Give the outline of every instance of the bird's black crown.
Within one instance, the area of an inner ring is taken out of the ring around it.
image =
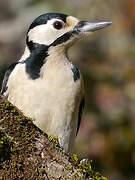
[[[45,13],[47,14],[43,14],[38,17],[33,21],[28,30],[29,33],[30,29],[32,29],[37,26],[39,25],[46,24],[48,20],[50,20],[54,18],[60,19],[64,22],[66,23],[66,19],[68,15],[64,14],[56,13]]]

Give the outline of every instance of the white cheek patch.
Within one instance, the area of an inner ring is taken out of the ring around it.
[[[32,41],[36,43],[42,44],[49,45],[54,42],[57,38],[64,34],[65,32],[64,25],[63,28],[60,30],[58,30],[53,27],[53,23],[56,21],[61,21],[58,19],[53,19],[51,20],[50,20],[46,23],[48,24],[45,24],[39,25],[30,30],[28,34],[29,40],[30,41]],[[63,23],[62,20],[61,22]]]

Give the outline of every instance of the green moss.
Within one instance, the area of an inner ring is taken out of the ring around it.
[[[93,173],[92,172],[91,161],[88,162],[80,163],[79,162],[78,166],[81,173],[86,173],[87,172],[89,174]]]
[[[79,163],[79,159],[77,154],[73,154],[70,159],[71,161],[74,165],[75,166],[76,166],[79,171],[82,175],[82,179],[83,179],[85,178],[83,177],[88,178],[92,180],[107,180],[107,178],[103,177],[99,172],[95,172],[92,168],[92,160],[90,161],[86,161],[88,160],[80,162]]]
[[[84,162],[78,164],[79,171],[83,174],[85,174],[85,176],[91,178],[93,180],[107,180],[107,178],[103,177],[99,172],[95,172],[92,168],[92,164],[91,166],[92,161],[88,161]]]
[[[10,107],[10,103],[8,102],[6,102],[4,107],[6,108],[4,109],[8,109]]]
[[[1,109],[8,111],[10,112],[8,113],[12,112],[10,113],[17,113],[18,115],[18,111],[17,108],[12,105],[9,101],[5,101],[1,103],[1,105],[0,103]]]
[[[53,135],[49,136],[48,135],[49,141],[54,143],[54,147],[59,147],[59,143],[58,138],[57,136],[51,136]]]
[[[13,162],[12,164],[14,168],[17,168],[15,169],[20,170],[22,165],[19,163]]]
[[[77,154],[73,154],[72,157],[72,159],[76,162],[80,161],[79,160]]]
[[[7,159],[10,159],[11,149],[12,144],[10,143],[8,138],[3,135],[5,134],[0,133],[0,162],[1,162]]]

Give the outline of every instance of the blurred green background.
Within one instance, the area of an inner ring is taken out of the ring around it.
[[[74,0],[22,0],[0,0],[0,83],[3,77],[3,74],[8,65],[18,60],[23,53],[25,45],[25,34],[30,24],[34,18],[43,13],[50,12],[60,12],[75,16],[83,20],[112,20],[113,24],[109,27],[103,30],[96,32],[90,37],[80,42],[70,49],[69,55],[70,59],[79,66],[83,75],[85,84],[86,103],[85,110],[78,137],[75,145],[74,152],[78,153],[80,159],[84,158],[88,158],[93,160],[94,169],[98,170],[110,180],[135,180],[135,0]]]

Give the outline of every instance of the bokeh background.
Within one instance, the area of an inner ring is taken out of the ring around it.
[[[78,153],[80,159],[84,158],[88,158],[93,160],[94,169],[98,170],[110,180],[135,180],[135,0],[74,0],[22,0],[0,0],[0,85],[6,68],[13,62],[17,61],[21,56],[24,50],[25,44],[25,34],[29,25],[35,17],[43,13],[50,12],[59,12],[69,14],[77,17],[83,20],[112,20],[113,24],[109,27],[103,30],[96,32],[90,37],[78,43],[70,50],[69,55],[70,59],[79,66],[84,77],[86,100],[85,110],[81,126],[74,149],[74,152]]]

